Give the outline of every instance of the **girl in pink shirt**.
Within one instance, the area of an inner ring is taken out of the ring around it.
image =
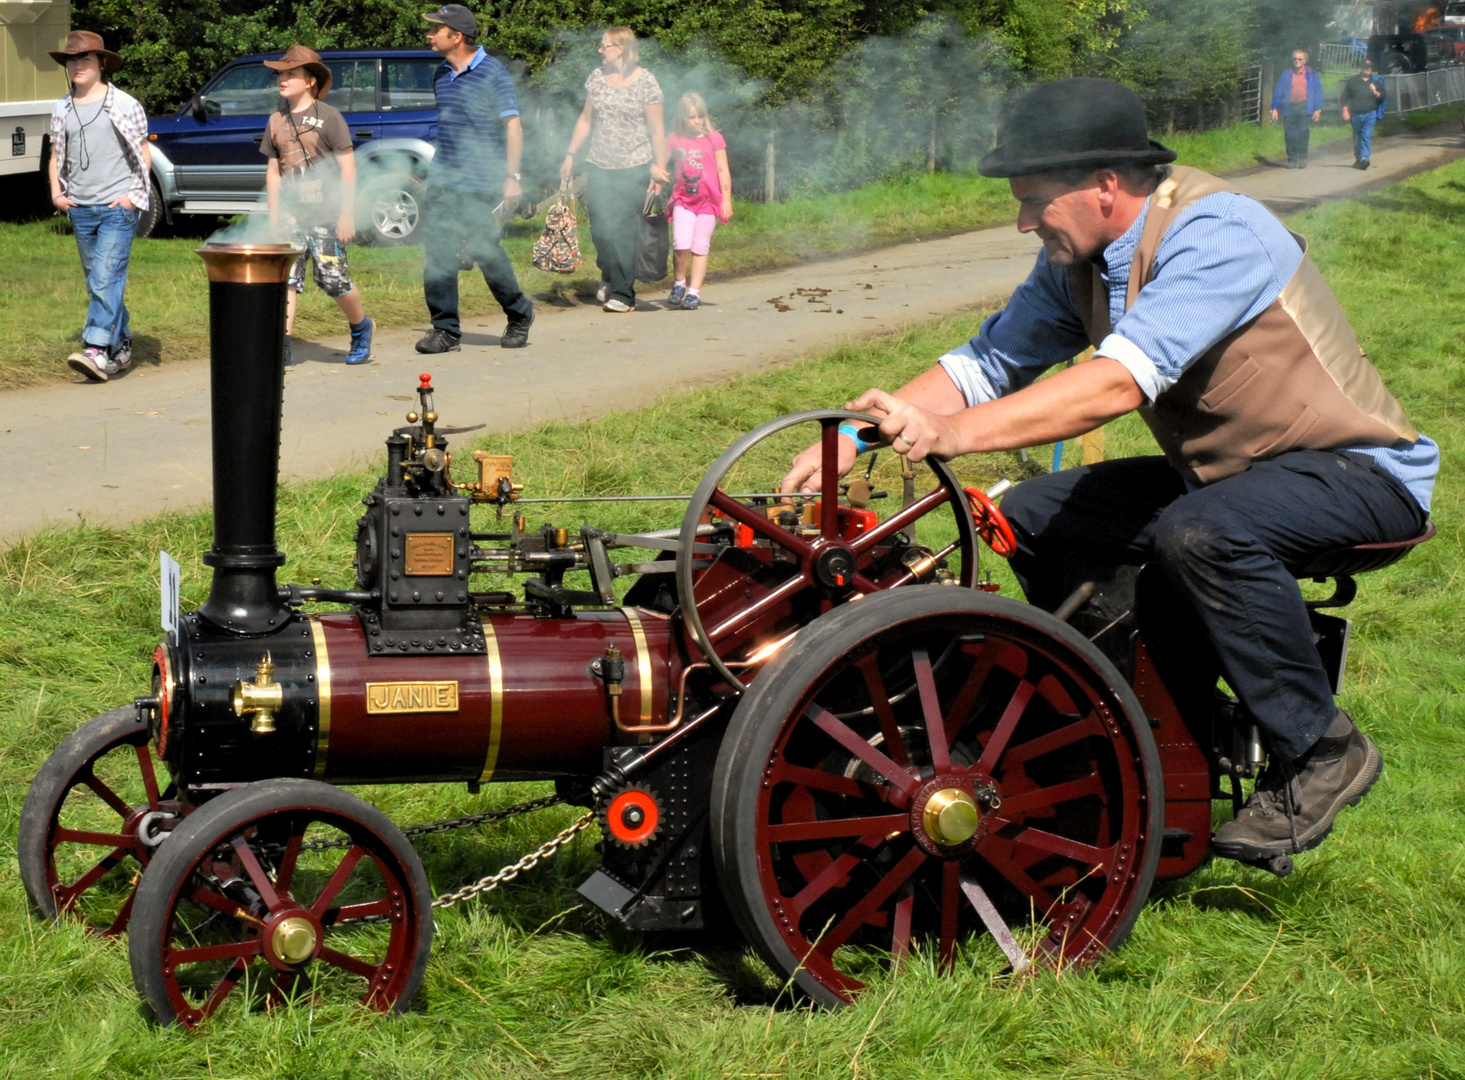
[[[724,138],[712,127],[703,98],[697,93],[684,93],[676,107],[672,135],[667,139],[676,161],[675,182],[669,204],[672,216],[675,277],[669,300],[671,307],[694,311],[700,304],[700,292],[706,273],[711,237],[718,221],[729,222],[733,212],[731,182]]]

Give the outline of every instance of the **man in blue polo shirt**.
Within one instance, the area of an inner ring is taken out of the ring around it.
[[[528,332],[534,318],[532,302],[523,292],[499,238],[499,224],[494,212],[500,204],[509,213],[522,194],[519,173],[524,138],[513,83],[506,68],[477,44],[477,20],[464,5],[449,4],[422,15],[432,26],[426,37],[431,48],[445,59],[435,76],[434,89],[439,118],[436,148],[429,174],[425,210],[424,292],[433,328],[415,344],[418,353],[443,353],[460,349],[461,327],[458,311],[458,275],[465,259],[477,263],[493,296],[509,318],[499,344],[506,349],[528,345]]]

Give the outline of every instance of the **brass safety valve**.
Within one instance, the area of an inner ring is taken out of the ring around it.
[[[275,715],[283,706],[283,687],[274,681],[275,666],[268,650],[256,665],[255,680],[252,684],[241,680],[235,682],[232,698],[234,711],[238,717],[252,716],[250,731],[255,734],[266,734],[276,732]]]

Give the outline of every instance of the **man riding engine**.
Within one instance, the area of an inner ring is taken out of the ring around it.
[[[1260,204],[1199,170],[1171,165],[1177,155],[1148,137],[1143,106],[1135,93],[1106,79],[1067,79],[1037,86],[1016,103],[1001,143],[979,162],[982,175],[1008,178],[1019,207],[1018,230],[1037,233],[1044,245],[1031,275],[980,332],[894,394],[872,388],[848,406],[883,418],[877,428],[843,427],[838,467],[845,471],[878,439],[913,461],[1062,441],[1138,409],[1164,454],[1116,460],[1029,479],[1008,495],[1003,508],[1017,538],[1012,566],[1030,602],[1051,612],[1065,600],[1064,559],[1074,554],[1155,568],[1168,596],[1140,612],[1143,635],[1181,709],[1213,698],[1219,674],[1265,735],[1271,760],[1244,809],[1213,836],[1213,851],[1254,863],[1317,846],[1344,805],[1357,804],[1383,770],[1380,751],[1336,704],[1296,575],[1321,552],[1358,545],[1406,542],[1425,531],[1439,448],[1415,430],[1368,360],[1337,301],[1306,253],[1306,244]],[[810,490],[822,484],[817,446],[796,457],[783,490]],[[1091,345],[1094,358],[1037,382],[1039,375]]]

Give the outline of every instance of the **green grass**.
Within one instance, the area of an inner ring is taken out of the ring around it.
[[[88,940],[74,925],[45,925],[27,911],[13,853],[25,785],[64,735],[89,717],[145,691],[157,617],[154,577],[159,548],[183,558],[185,600],[198,603],[208,583],[196,554],[208,544],[207,516],[169,514],[124,530],[81,528],[41,533],[0,554],[0,998],[0,1072],[15,1077],[551,1077],[597,1078],[906,1077],[1381,1078],[1465,1077],[1465,948],[1458,925],[1465,902],[1465,792],[1458,775],[1465,752],[1465,626],[1459,618],[1465,485],[1465,366],[1459,364],[1460,240],[1465,217],[1465,162],[1352,201],[1293,217],[1393,390],[1445,453],[1433,511],[1441,535],[1400,565],[1363,578],[1343,703],[1382,747],[1389,768],[1372,795],[1285,881],[1223,861],[1156,890],[1125,947],[1094,969],[1013,982],[987,976],[985,940],[963,950],[955,977],[937,980],[926,957],[875,983],[857,1006],[836,1014],[773,1006],[777,984],[750,954],[727,941],[638,936],[610,929],[573,891],[596,862],[589,839],[484,901],[443,914],[418,1007],[395,1021],[337,1006],[224,1018],[192,1038],[154,1029],[132,990],[125,947]],[[579,426],[554,425],[492,443],[513,454],[533,493],[687,488],[733,436],[780,412],[840,401],[872,383],[893,387],[978,326],[975,318],[912,331],[800,365]],[[288,580],[347,581],[354,503],[368,476],[349,475],[283,489],[279,526]],[[443,890],[497,868],[564,825],[574,812],[562,808],[514,825],[424,842],[421,849],[435,888]],[[400,823],[462,813],[539,794],[543,785],[516,785],[469,797],[460,786],[377,788],[360,792]],[[1132,417],[1109,428],[1110,455],[1146,451],[1149,437]],[[973,478],[1021,474],[1013,454],[964,463]],[[629,518],[573,507],[553,520],[617,524]]]
[[[899,182],[773,204],[739,202],[734,220],[718,232],[712,277],[743,274],[905,241],[984,227],[1012,220],[1015,213],[1006,182],[964,173],[917,174]],[[74,378],[63,359],[78,346],[87,299],[73,240],[60,218],[21,224],[0,224],[0,337],[10,345],[0,356],[0,390]],[[145,365],[203,358],[207,349],[206,293],[200,261],[192,253],[200,238],[151,238],[134,245],[128,292],[137,360]],[[351,252],[352,271],[370,313],[381,326],[427,326],[421,293],[421,248],[372,249],[356,245]],[[1221,174],[1284,155],[1281,125],[1242,125],[1168,138],[1182,162]],[[557,293],[591,300],[598,280],[588,226],[579,230],[585,263],[577,275],[551,275],[530,266],[530,253],[543,221],[511,223],[504,244],[526,291],[545,301]],[[311,285],[302,298],[295,334],[305,341],[327,337],[344,343],[345,323],[335,303]],[[1461,115],[1465,107],[1449,106],[1390,119],[1379,127],[1380,134],[1438,123]],[[462,276],[462,313],[475,316],[497,310],[480,274]],[[1311,136],[1318,145],[1350,136],[1347,125],[1323,124]]]

